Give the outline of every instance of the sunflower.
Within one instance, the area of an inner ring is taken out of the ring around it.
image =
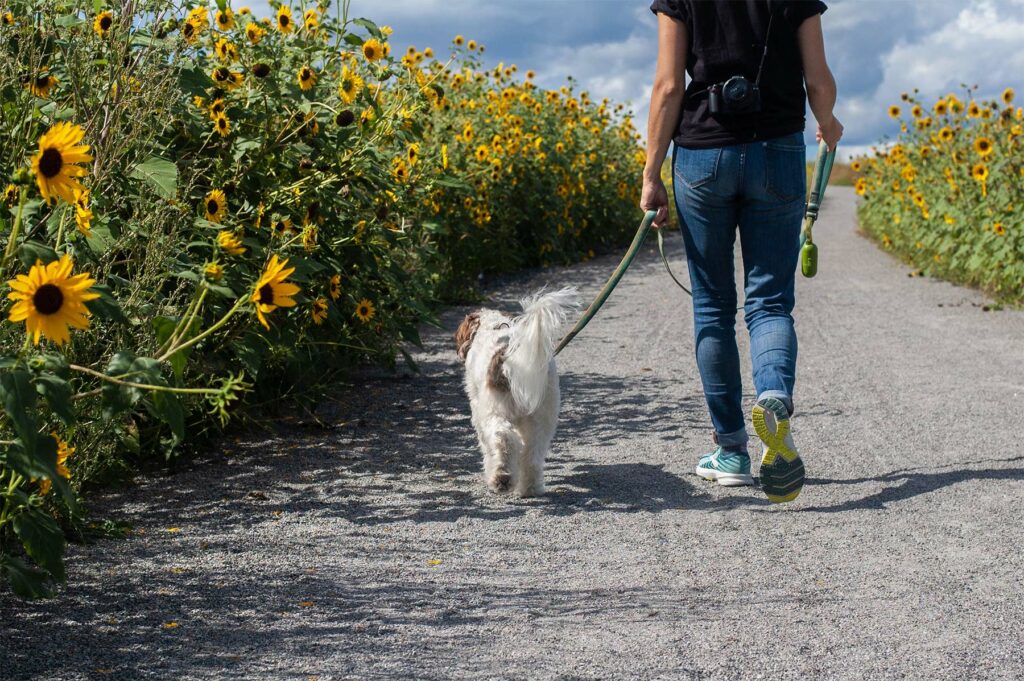
[[[1009,105],[1013,102],[1015,96],[1015,92],[1012,88],[1008,87],[1002,92],[1001,98],[1004,104]]]
[[[0,198],[7,207],[12,207],[18,200],[20,193],[19,186],[12,184],[8,184],[5,188]]]
[[[15,21],[13,15],[9,12],[5,12],[0,17],[0,23],[8,26],[13,25]]]
[[[442,144],[441,150],[442,162],[442,169],[447,170],[449,165],[448,152],[448,144]]]
[[[87,272],[71,276],[73,265],[70,255],[66,254],[45,266],[39,261],[32,267],[27,275],[20,275],[6,283],[12,289],[7,298],[17,301],[10,310],[8,320],[14,322],[25,321],[27,333],[33,337],[33,343],[37,345],[42,334],[58,345],[62,345],[70,339],[69,326],[84,330],[90,325],[87,318],[91,313],[84,302],[100,298],[99,294],[89,290],[95,282]]]
[[[266,269],[254,286],[251,300],[254,304],[257,316],[260,322],[266,329],[270,328],[265,315],[271,313],[280,307],[292,307],[297,304],[291,297],[300,292],[300,288],[294,284],[285,281],[287,277],[293,273],[295,268],[286,268],[288,260],[279,261],[276,254],[271,257]]]
[[[253,75],[259,78],[266,78],[271,72],[271,67],[267,64],[263,62],[253,64],[252,71]]]
[[[993,231],[996,235],[1001,236],[1005,236],[1006,230],[1004,224],[1000,222],[996,222],[993,226]]]
[[[453,44],[457,46],[462,46],[464,43],[464,39],[462,35],[457,35],[453,40]]]
[[[234,15],[230,8],[226,7],[223,11],[218,10],[215,15],[215,22],[219,30],[223,31],[227,31],[231,29],[235,26],[235,22]]]
[[[294,26],[294,24],[290,7],[286,5],[282,5],[278,10],[276,17],[276,25],[278,30],[282,33],[292,33]]]
[[[316,10],[311,8],[307,10],[304,15],[304,26],[307,31],[311,32],[316,30],[319,22],[319,16]]]
[[[32,164],[39,189],[45,201],[51,202],[55,197],[59,197],[70,203],[74,201],[74,191],[84,189],[75,178],[86,175],[88,170],[76,164],[93,161],[92,156],[88,154],[90,146],[80,144],[85,133],[81,127],[67,122],[59,122],[52,127],[39,139],[39,150],[33,158]]]
[[[221,230],[218,234],[217,238],[218,244],[228,255],[235,256],[244,254],[247,250],[242,244],[241,240],[234,232],[227,230]]]
[[[332,300],[338,300],[341,294],[341,274],[335,274],[328,280],[328,293]]]
[[[305,227],[302,233],[302,240],[303,246],[307,252],[311,252],[316,249],[318,240],[318,229],[316,225],[310,224]]]
[[[477,44],[475,40],[469,40],[466,45],[467,49],[471,51],[475,51],[477,47]]]
[[[204,199],[205,219],[218,224],[222,222],[226,214],[227,204],[225,193],[220,189],[214,189],[208,193]]]
[[[246,27],[245,32],[247,38],[253,46],[257,44],[266,36],[266,30],[261,27],[257,22],[249,22]]]
[[[939,132],[939,137],[942,141],[947,142],[952,141],[954,137],[954,133],[952,129],[948,127],[943,127]]]
[[[365,108],[360,115],[360,123],[365,125],[371,123],[375,118],[375,112],[372,106]]]
[[[25,86],[33,95],[42,99],[48,98],[50,90],[58,84],[59,80],[51,74],[44,73],[34,78],[30,78],[26,81]]]
[[[346,65],[343,67],[339,87],[339,96],[346,104],[351,104],[362,90],[364,86],[364,80]]]
[[[865,178],[861,177],[856,181],[855,186],[855,192],[859,195],[864,196],[867,190],[867,183]]]
[[[467,123],[464,127],[462,133],[462,139],[467,143],[472,141],[474,137],[474,131],[471,123]]]
[[[409,167],[403,158],[394,158],[392,162],[392,174],[396,181],[400,183],[403,183],[407,181],[409,177]]]
[[[362,47],[362,53],[368,62],[375,62],[382,58],[385,54],[385,49],[381,42],[375,38],[371,38],[364,43]]]
[[[204,274],[206,278],[212,281],[219,281],[223,276],[223,268],[218,262],[209,262],[204,267]]]
[[[204,28],[209,26],[209,11],[207,7],[201,5],[191,9],[188,15],[186,21],[194,22],[199,28]]]
[[[67,460],[77,449],[71,446],[59,436],[55,431],[50,434],[55,440],[57,444],[57,452],[56,469],[59,475],[66,479],[70,479],[71,473],[66,464]],[[42,496],[48,494],[52,486],[52,481],[48,479],[42,479],[39,484],[39,491]]]
[[[288,218],[272,220],[270,228],[274,236],[282,238],[294,230],[292,221]]]
[[[935,104],[933,108],[933,112],[938,116],[942,116],[949,112],[949,107],[948,102],[944,99],[939,99]]]
[[[239,57],[238,47],[225,38],[220,38],[215,45],[215,51],[218,57],[221,61],[229,63],[237,61]]]
[[[325,298],[321,297],[317,297],[313,302],[311,309],[311,317],[316,325],[321,325],[326,320],[328,313],[328,304]]]
[[[339,112],[335,117],[334,122],[340,127],[346,127],[352,124],[355,119],[355,115],[350,109],[346,109]]]
[[[106,38],[113,25],[113,15],[111,11],[105,11],[95,16],[93,24],[93,31],[101,38]]]
[[[485,145],[479,145],[475,151],[475,155],[477,160],[482,162],[486,160],[488,156],[489,152],[489,148]]]
[[[987,166],[983,163],[979,162],[974,165],[971,170],[971,174],[974,179],[979,182],[984,182],[987,180],[989,173]]]
[[[218,98],[211,102],[207,110],[211,120],[215,120],[218,117],[225,115],[226,109],[226,104],[222,98]]]
[[[981,108],[975,101],[971,101],[967,108],[967,116],[971,118],[977,118],[981,116]]]
[[[317,73],[309,66],[307,65],[300,68],[297,75],[298,84],[303,91],[307,91],[313,88],[317,81]]]
[[[76,190],[74,193],[74,203],[76,211],[75,216],[77,229],[88,238],[91,234],[91,222],[93,215],[89,205],[89,190],[84,190],[80,191]]]
[[[407,151],[406,155],[410,165],[415,165],[419,158],[419,143],[412,143],[407,147]]]
[[[362,322],[367,323],[374,318],[376,311],[374,305],[370,300],[363,298],[356,306],[355,314]]]
[[[212,78],[217,85],[231,91],[241,86],[244,81],[244,77],[241,73],[231,71],[227,66],[219,66],[211,74]]]
[[[202,27],[198,23],[191,20],[182,23],[181,34],[185,39],[188,44],[195,44],[202,31]]]
[[[991,154],[993,150],[993,145],[992,140],[986,137],[978,137],[975,141],[973,146],[976,152],[980,157],[984,158]]]
[[[214,118],[214,124],[215,130],[223,137],[231,133],[230,120],[224,115],[222,114]]]

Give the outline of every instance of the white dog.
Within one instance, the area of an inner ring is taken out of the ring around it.
[[[514,318],[497,310],[483,309],[466,316],[454,336],[459,357],[465,361],[465,387],[471,403],[472,419],[484,457],[484,474],[487,485],[495,492],[502,493],[512,490],[521,497],[540,495],[544,492],[543,465],[556,428],[560,405],[560,393],[554,351],[560,329],[569,314],[578,307],[578,294],[576,288],[565,288],[548,294],[539,293],[520,301],[524,313]]]

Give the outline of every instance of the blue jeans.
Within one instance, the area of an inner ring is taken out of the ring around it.
[[[735,287],[733,246],[738,228],[744,269],[744,316],[750,339],[754,384],[758,397],[775,396],[783,401],[792,414],[797,348],[793,319],[795,274],[799,257],[799,235],[806,194],[805,146],[802,132],[777,138],[719,148],[691,150],[677,147],[673,153],[673,187],[687,255],[693,295],[696,358],[717,442],[725,450],[746,450],[747,436],[742,402],[742,385],[735,331],[737,296]]]

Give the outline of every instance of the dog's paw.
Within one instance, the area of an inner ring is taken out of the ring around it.
[[[489,488],[496,493],[500,494],[504,494],[510,491],[512,484],[512,479],[510,474],[506,472],[497,472],[487,482]]]
[[[536,497],[544,495],[545,491],[545,486],[543,482],[538,482],[531,485],[521,486],[516,490],[516,495],[522,498]]]

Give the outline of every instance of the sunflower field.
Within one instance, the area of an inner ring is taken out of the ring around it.
[[[901,133],[893,143],[876,148],[870,156],[854,160],[851,168],[860,174],[854,188],[865,199],[860,208],[861,226],[885,248],[919,269],[915,271],[980,288],[1013,305],[1024,301],[1024,109],[1014,106],[1015,91],[1008,87],[997,100],[975,100],[973,90],[945,96],[928,106],[914,94],[903,94],[903,106],[891,105],[888,114],[901,122]]]
[[[558,90],[542,90],[514,65],[483,66],[484,46],[457,35],[441,56],[429,47],[394,50],[388,27],[350,16],[347,3],[272,4],[271,15],[257,18],[247,7],[161,0],[0,0],[0,277],[8,300],[0,340],[0,573],[17,594],[44,597],[65,577],[64,542],[95,533],[81,502],[83,493],[147,465],[161,465],[233,421],[258,420],[281,399],[317,399],[334,377],[354,364],[412,362],[403,344],[419,344],[417,330],[443,301],[473,297],[481,274],[583,259],[628,241],[635,221],[642,153],[627,111],[606,101],[595,102],[571,81]]]

